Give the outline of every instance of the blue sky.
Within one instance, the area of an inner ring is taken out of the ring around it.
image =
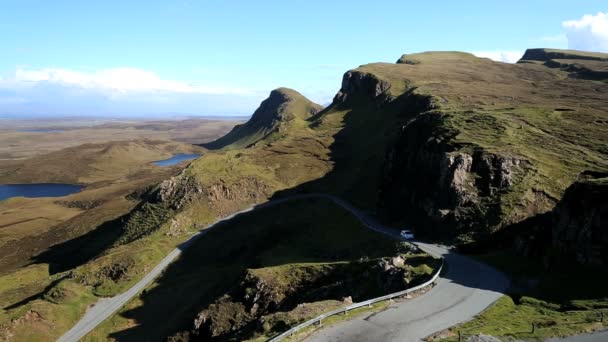
[[[492,1],[310,1],[233,1],[229,0],[151,1],[60,1],[0,0],[0,113],[17,115],[38,114],[100,115],[184,113],[204,115],[249,115],[271,89],[281,86],[293,87],[319,103],[328,103],[338,89],[343,72],[361,64],[380,61],[393,62],[403,53],[433,50],[462,50],[504,61],[514,61],[527,47],[550,47],[608,51],[608,6],[605,1],[578,0]]]

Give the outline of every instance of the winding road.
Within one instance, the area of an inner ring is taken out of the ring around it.
[[[509,285],[508,279],[501,273],[470,258],[457,254],[442,246],[416,242],[418,246],[428,254],[445,257],[446,270],[439,280],[437,286],[426,294],[406,302],[394,304],[382,312],[356,318],[319,331],[309,337],[308,341],[419,341],[426,336],[470,319],[486,308],[501,296]],[[113,314],[150,284],[173,261],[178,258],[182,251],[210,230],[240,214],[290,201],[311,198],[324,198],[329,199],[349,211],[370,229],[400,239],[398,232],[380,224],[364,213],[341,199],[326,194],[306,194],[272,201],[267,203],[248,208],[215,222],[191,237],[168,255],[144,277],[126,292],[111,298],[101,299],[87,311],[80,321],[57,341],[64,342],[74,342],[79,340]]]
[[[409,342],[420,341],[424,338],[434,333],[471,319],[501,297],[509,285],[508,279],[501,273],[470,258],[454,253],[443,247],[421,243],[417,243],[420,248],[432,255],[441,255],[445,257],[446,270],[440,277],[436,286],[427,294],[405,302],[392,304],[386,309],[380,312],[358,317],[318,331],[305,341],[392,341]]]

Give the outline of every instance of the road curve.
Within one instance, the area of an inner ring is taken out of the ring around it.
[[[309,337],[306,341],[384,341],[417,342],[434,333],[448,328],[471,319],[501,297],[509,285],[508,279],[501,273],[488,266],[477,262],[467,257],[451,252],[445,248],[434,245],[418,243],[419,247],[430,254],[443,255],[445,259],[446,269],[439,279],[437,285],[427,294],[405,302],[392,304],[386,309],[380,312],[358,317],[318,331]]]
[[[357,318],[320,331],[311,337],[310,341],[417,341],[433,333],[470,319],[500,297],[508,285],[508,280],[503,274],[470,258],[456,254],[441,246],[422,243],[417,243],[420,248],[432,255],[445,257],[446,271],[439,280],[437,285],[429,294],[401,304],[393,305],[388,309],[376,314]],[[61,342],[75,342],[79,340],[108,318],[139,293],[156,279],[170,263],[177,259],[183,250],[212,229],[240,214],[290,201],[311,198],[324,198],[329,199],[349,211],[370,229],[400,239],[398,233],[394,230],[379,224],[362,212],[341,199],[326,194],[303,194],[289,197],[250,207],[215,222],[195,234],[171,252],[156,266],[138,282],[125,292],[114,297],[101,299],[91,307],[79,321],[66,333],[57,340]]]

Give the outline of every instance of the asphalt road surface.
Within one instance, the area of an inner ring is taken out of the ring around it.
[[[445,259],[446,269],[439,279],[437,285],[427,294],[405,302],[393,304],[383,311],[358,317],[318,331],[309,337],[306,341],[398,341],[402,342],[419,341],[434,333],[471,319],[501,297],[509,285],[508,279],[501,273],[470,258],[451,252],[447,249],[439,246],[419,243],[420,248],[433,255],[443,255]]]

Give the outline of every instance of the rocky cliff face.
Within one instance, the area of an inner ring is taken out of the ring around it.
[[[388,216],[397,216],[405,210],[417,214],[421,220],[429,219],[435,227],[451,227],[454,233],[465,231],[490,231],[503,225],[509,221],[501,207],[502,197],[516,187],[533,167],[530,162],[516,155],[490,153],[479,148],[470,151],[453,142],[453,132],[445,132],[443,128],[444,113],[439,112],[427,112],[420,115],[403,127],[401,135],[387,153],[385,165],[385,171],[380,192],[380,205]]]
[[[608,174],[587,174],[582,175],[587,179],[575,183],[568,188],[563,198],[554,211],[552,221],[552,246],[556,253],[564,257],[570,257],[581,264],[590,265],[608,265]]]
[[[225,216],[242,208],[244,205],[261,202],[271,195],[271,191],[270,187],[260,180],[253,177],[245,177],[231,184],[227,184],[221,181],[208,184],[202,184],[194,177],[190,176],[185,172],[177,176],[171,178],[162,182],[152,194],[152,200],[156,202],[161,202],[175,210],[183,209],[188,204],[197,201],[203,201],[208,204],[221,217]]]
[[[350,99],[375,99],[386,92],[391,86],[390,82],[383,80],[372,74],[358,71],[348,71],[343,77],[341,88],[334,98],[334,103],[343,106],[347,105]]]
[[[297,272],[297,276],[286,279],[276,279],[287,276],[278,272],[270,277],[257,270],[248,270],[243,279],[233,290],[223,295],[199,313],[194,320],[191,334],[202,340],[225,339],[240,339],[255,330],[261,331],[268,315],[279,312],[288,312],[295,309],[303,303],[311,303],[329,300],[353,301],[398,291],[410,286],[409,282],[421,283],[420,275],[415,275],[403,256],[399,255],[391,258],[384,258],[347,264],[303,267],[291,272]]]
[[[565,192],[564,196],[551,211],[530,217],[523,221],[509,226],[505,229],[494,234],[486,239],[460,246],[461,250],[466,253],[481,253],[503,249],[511,249],[514,254],[541,260],[547,268],[557,268],[569,265],[600,266],[604,267],[608,265],[608,177],[607,173],[590,172],[586,171],[579,176],[579,180],[572,184]]]

